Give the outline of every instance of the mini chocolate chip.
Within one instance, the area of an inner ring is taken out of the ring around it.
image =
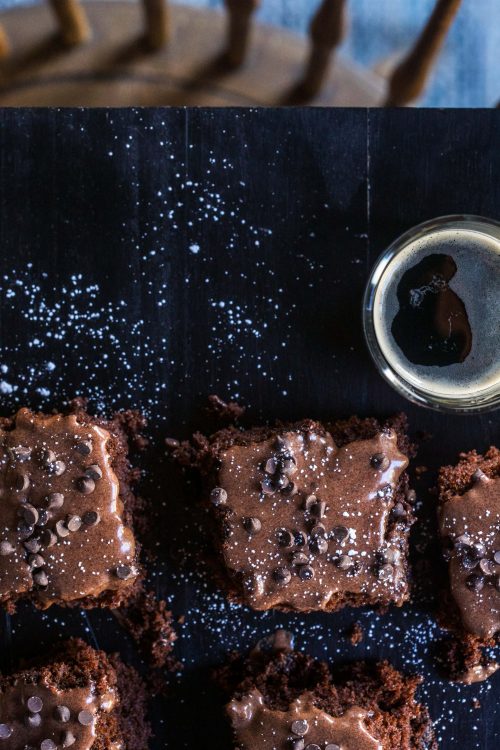
[[[466,580],[467,587],[476,592],[480,592],[483,588],[485,583],[485,580],[483,575],[473,573],[468,576]]]
[[[285,489],[289,486],[290,482],[290,481],[287,476],[283,474],[280,474],[275,477],[275,483],[276,487],[280,490],[284,490]]]
[[[126,565],[118,565],[115,570],[117,577],[122,580],[127,580],[133,576],[133,571],[131,567]]]
[[[24,503],[20,509],[20,513],[25,522],[31,526],[33,526],[38,521],[39,515],[38,510],[33,506],[29,503]]]
[[[33,537],[24,542],[23,546],[29,553],[34,554],[40,551],[41,546],[39,541],[37,538]]]
[[[306,565],[304,566],[300,566],[298,572],[299,578],[301,578],[301,580],[309,580],[313,578],[314,576],[314,570],[310,565]]]
[[[50,473],[56,476],[61,476],[66,470],[66,465],[64,461],[60,460],[56,460],[56,461],[52,463],[48,466]]]
[[[492,575],[494,571],[494,566],[493,562],[485,558],[484,558],[479,561],[479,567],[482,572],[483,573],[488,576],[488,575]]]
[[[291,457],[286,457],[281,463],[281,469],[284,474],[289,478],[296,474],[298,470],[295,460]]]
[[[0,556],[7,556],[11,554],[15,551],[15,549],[12,544],[8,541],[3,541],[1,542],[0,543]]]
[[[23,541],[29,538],[33,534],[34,528],[33,526],[23,521],[18,524],[17,529],[19,536],[20,541]]]
[[[228,496],[226,490],[220,487],[215,487],[210,494],[210,500],[213,505],[218,506],[225,504],[227,501]]]
[[[276,436],[275,443],[276,449],[279,451],[283,451],[288,450],[290,446],[289,441],[285,438],[281,436]]]
[[[249,534],[253,534],[257,533],[261,530],[262,526],[260,519],[254,517],[250,517],[243,520],[243,525],[245,529]]]
[[[496,590],[500,591],[500,575],[496,575],[494,579],[494,583]]]
[[[291,578],[291,574],[288,569],[284,567],[280,567],[273,571],[273,576],[275,580],[281,583],[286,584],[290,582]]]
[[[56,454],[51,449],[45,448],[39,452],[39,456],[40,460],[43,464],[47,466],[53,464],[56,460]]]
[[[303,738],[295,737],[289,739],[291,750],[304,750],[305,746],[305,741]]]
[[[311,509],[315,506],[317,502],[317,498],[315,495],[311,494],[305,498],[304,505],[305,510],[307,511],[311,511]]]
[[[51,517],[51,515],[47,509],[40,509],[39,512],[39,517],[36,523],[36,526],[41,527],[42,527],[46,526]]]
[[[52,531],[48,529],[44,529],[40,535],[40,541],[43,547],[46,548],[53,546],[57,542],[57,538],[56,534]]]
[[[16,446],[9,449],[14,459],[20,462],[25,462],[29,460],[31,456],[31,448],[23,446]]]
[[[45,504],[48,509],[58,509],[62,507],[64,503],[64,494],[57,492],[53,492],[46,496],[45,500]]]
[[[320,523],[316,523],[312,528],[310,532],[310,536],[313,537],[325,537],[326,535],[326,529],[324,525]]]
[[[19,473],[15,475],[13,485],[14,483],[14,488],[20,491],[26,491],[30,485],[30,481],[28,475],[25,473]]]
[[[52,739],[45,739],[41,742],[40,746],[40,750],[57,750],[57,746],[56,745]]]
[[[278,544],[285,548],[291,548],[294,544],[294,535],[287,529],[283,528],[278,530],[277,534]]]
[[[320,746],[319,746],[315,743],[310,743],[306,746],[305,750],[321,750]]]
[[[69,515],[66,519],[66,526],[70,532],[75,532],[79,530],[82,525],[82,519],[77,515]]]
[[[307,538],[305,534],[303,532],[299,531],[294,531],[294,545],[298,547],[303,547],[305,546],[307,542]]]
[[[97,511],[89,510],[84,513],[82,517],[83,523],[87,526],[94,526],[99,523],[101,519],[100,515]]]
[[[375,454],[371,456],[370,461],[371,466],[376,469],[385,470],[389,467],[390,463],[389,459],[384,453],[380,452]]]
[[[299,566],[306,565],[309,563],[309,559],[307,555],[301,552],[295,552],[297,553],[293,553],[291,561],[293,566]]]
[[[35,728],[40,726],[42,722],[42,719],[39,713],[33,713],[35,714],[30,714],[25,717],[25,722],[28,727]]]
[[[391,580],[394,572],[394,566],[388,563],[380,567],[378,571],[378,576],[379,580],[383,581],[387,581]]]
[[[291,481],[290,481],[286,488],[285,487],[284,492],[289,496],[294,496],[297,494],[298,490],[298,486],[295,482]]]
[[[44,567],[45,561],[43,556],[39,554],[33,554],[28,556],[28,563],[31,569],[35,569]]]
[[[312,510],[316,517],[320,518],[320,519],[324,517],[326,514],[326,502],[324,501],[318,501],[314,507],[313,506]]]
[[[26,704],[29,710],[33,713],[40,713],[43,707],[43,703],[42,699],[38,696],[32,696],[27,700]]]
[[[338,558],[338,559],[336,563],[337,567],[344,571],[348,570],[352,567],[354,563],[351,557],[347,555],[343,555]]]
[[[277,467],[277,465],[276,461],[274,457],[270,457],[266,462],[264,469],[267,474],[274,475],[276,471]]]
[[[37,586],[44,587],[48,586],[48,578],[46,572],[42,569],[36,571],[33,575],[33,580]]]
[[[102,477],[102,470],[97,464],[93,464],[85,469],[84,475],[89,478],[95,481],[99,481]]]
[[[88,726],[92,724],[94,720],[94,715],[90,712],[86,710],[81,710],[78,715],[78,722],[84,726]]]
[[[56,525],[55,529],[58,536],[62,538],[67,537],[70,533],[70,532],[65,523],[65,521],[61,520],[59,520],[56,524]]]
[[[397,502],[399,503],[396,503],[392,510],[392,514],[395,518],[400,519],[406,518],[407,514],[403,504],[401,502]]]
[[[332,743],[330,743],[326,745],[324,750],[341,750],[341,748],[338,744]]]
[[[13,732],[12,728],[9,725],[0,723],[0,739],[6,739],[10,738]]]
[[[397,563],[399,555],[397,550],[396,550],[390,548],[383,550],[382,554],[384,562],[393,564]]]
[[[62,737],[62,747],[69,747],[73,745],[76,741],[76,739],[74,735],[71,731],[67,730],[68,731],[65,731]]]
[[[457,548],[465,546],[471,546],[471,542],[472,542],[471,538],[466,534],[461,534],[463,535],[460,535],[454,539],[454,544],[455,548]]]
[[[406,499],[408,503],[412,505],[416,502],[417,496],[416,491],[413,489],[408,489],[405,494]]]
[[[470,570],[474,568],[478,565],[479,559],[471,548],[464,548],[460,553],[459,559],[461,564],[465,569]]]
[[[495,551],[493,557],[494,562],[498,565],[500,565],[500,551]]]
[[[70,712],[69,708],[63,705],[55,706],[54,713],[54,717],[59,721],[65,723],[69,721],[70,717]]]
[[[94,480],[89,477],[82,476],[76,480],[76,486],[79,491],[84,494],[91,494],[95,489],[95,484]]]
[[[471,479],[475,483],[482,482],[486,483],[490,481],[489,477],[479,468],[477,468],[472,475]]]
[[[484,544],[480,542],[474,542],[472,546],[474,551],[478,557],[483,557],[487,554],[486,548]]]
[[[293,721],[291,725],[291,731],[295,734],[302,737],[307,734],[309,730],[309,726],[307,720],[298,719]]]
[[[346,541],[349,536],[349,529],[346,527],[341,525],[333,528],[330,534],[331,538],[335,541],[341,544]]]
[[[92,443],[89,441],[79,441],[75,446],[75,450],[82,455],[88,455],[91,453],[92,449]]]
[[[272,479],[268,475],[262,480],[261,485],[261,490],[263,494],[271,495],[276,493],[276,488]]]
[[[325,554],[328,549],[328,543],[325,538],[320,536],[315,536],[310,542],[311,550],[317,554]]]
[[[177,449],[180,445],[180,441],[174,438],[166,438],[165,440],[165,444],[168,450],[173,450]]]

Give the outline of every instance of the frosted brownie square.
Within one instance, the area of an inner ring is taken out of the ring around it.
[[[20,598],[28,598],[43,610],[52,604],[84,606],[117,606],[129,596],[139,575],[136,544],[132,528],[132,518],[136,501],[131,485],[135,475],[128,462],[126,421],[140,423],[136,415],[124,413],[109,420],[92,417],[76,404],[73,412],[66,414],[40,414],[22,407],[13,418],[0,420],[0,602],[11,609]]]
[[[353,419],[327,424],[307,420],[274,428],[260,427],[247,430],[225,429],[208,438],[198,435],[190,448],[183,444],[175,451],[180,459],[195,465],[202,472],[207,488],[207,502],[215,522],[215,544],[224,570],[223,583],[230,597],[259,610],[277,608],[301,611],[323,610],[332,611],[347,605],[403,604],[409,593],[407,553],[414,495],[408,488],[407,467],[410,448],[405,432],[405,420],[402,416],[383,424],[373,419]]]

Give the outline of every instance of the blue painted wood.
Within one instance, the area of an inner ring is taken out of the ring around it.
[[[464,0],[426,93],[421,102],[424,106],[447,107],[480,107],[491,106],[500,99],[500,3],[496,0]],[[353,0],[349,0],[351,25],[349,33],[341,49],[346,56],[364,65],[373,66],[378,61],[403,51],[412,43],[430,13],[434,0]],[[317,0],[263,0],[258,16],[262,21],[283,26],[304,33]],[[207,7],[220,7],[223,0],[184,0],[185,4]],[[0,8],[12,7],[26,4],[26,0],[0,0]]]

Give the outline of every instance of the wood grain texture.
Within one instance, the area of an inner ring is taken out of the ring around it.
[[[413,552],[428,580],[436,581],[436,551],[431,541],[435,497],[429,493],[438,464],[454,461],[459,450],[480,449],[500,440],[499,412],[478,417],[443,416],[405,403],[375,372],[363,340],[360,310],[362,293],[370,268],[381,251],[403,230],[435,215],[468,211],[500,219],[500,111],[330,110],[312,108],[291,110],[0,110],[0,302],[1,413],[9,413],[21,400],[46,409],[79,392],[91,394],[93,408],[139,407],[149,411],[151,444],[140,462],[145,471],[142,493],[151,500],[157,562],[150,565],[150,586],[168,598],[175,614],[187,616],[176,649],[186,669],[152,705],[156,749],[231,746],[210,672],[232,648],[244,649],[279,625],[296,631],[297,646],[331,659],[388,658],[398,667],[425,675],[420,697],[429,705],[442,750],[494,750],[500,742],[500,674],[485,685],[462,687],[444,682],[437,673],[432,651],[443,635],[432,622],[432,596],[382,616],[365,611],[304,616],[254,613],[226,603],[198,562],[206,543],[206,526],[193,503],[184,502],[185,483],[167,467],[162,442],[167,435],[185,436],[206,423],[202,407],[212,391],[250,405],[249,420],[323,418],[353,413],[382,415],[405,409],[414,435],[427,432],[414,465],[427,466],[415,484],[421,502]],[[77,634],[143,668],[134,646],[109,614],[51,611],[43,616],[23,606],[13,618],[0,615],[0,669],[6,669],[69,633]],[[365,629],[365,640],[355,648],[342,633],[357,619]]]

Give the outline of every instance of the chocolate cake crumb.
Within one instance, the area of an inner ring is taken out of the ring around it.
[[[364,637],[364,630],[360,622],[354,622],[350,627],[347,632],[348,637],[350,642],[353,646],[357,646],[363,641]]]
[[[178,671],[182,666],[172,654],[173,645],[177,637],[173,624],[172,612],[168,610],[166,602],[157,598],[153,591],[139,590],[127,603],[114,613],[118,620],[130,633],[153,668],[161,669],[165,668],[171,671]]]

